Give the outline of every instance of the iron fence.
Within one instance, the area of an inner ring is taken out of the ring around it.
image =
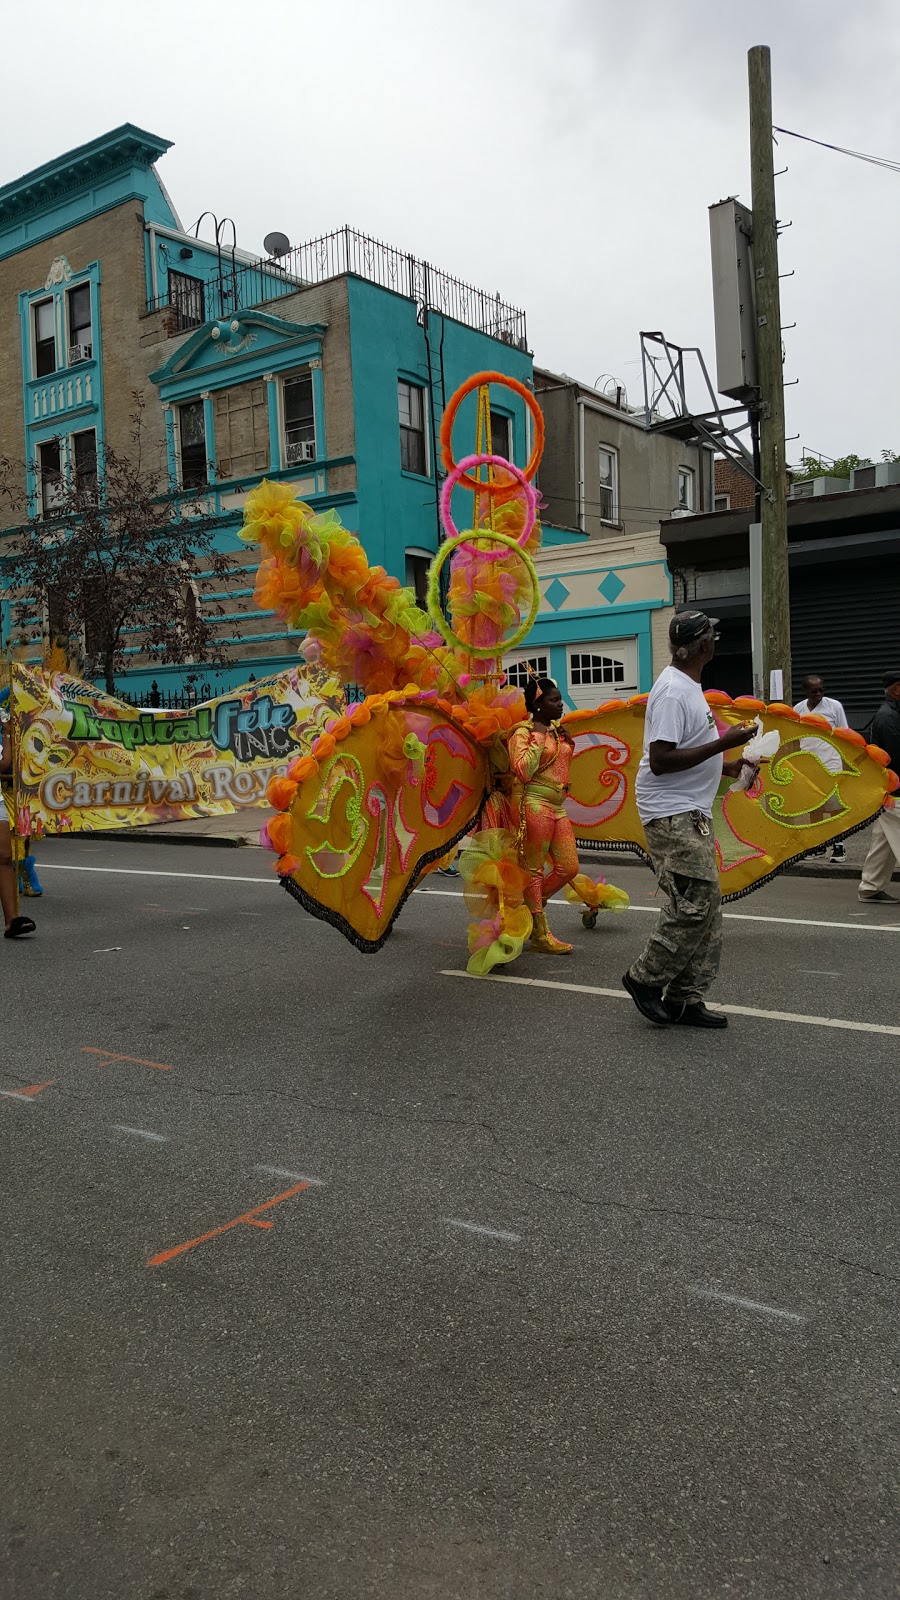
[[[205,286],[205,308],[207,318],[225,318],[245,309],[260,306],[348,273],[414,300],[419,308],[439,313],[523,350],[527,348],[525,313],[495,295],[475,287],[409,254],[347,226],[291,249],[277,258],[245,263],[233,255],[222,255],[220,272]],[[149,302],[150,311],[172,306],[181,318],[184,313],[184,295],[177,288]]]

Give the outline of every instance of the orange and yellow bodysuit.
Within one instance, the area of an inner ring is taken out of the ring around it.
[[[511,826],[517,835],[519,860],[530,876],[524,894],[525,902],[534,916],[540,914],[549,899],[578,874],[579,865],[574,833],[563,804],[568,788],[569,769],[574,749],[573,741],[565,730],[556,726],[547,727],[530,721],[515,728],[507,741],[510,766],[507,795],[511,813]],[[548,857],[551,865],[549,873],[544,872]]]

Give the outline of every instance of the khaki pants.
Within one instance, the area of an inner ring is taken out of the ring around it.
[[[715,845],[711,821],[709,836],[704,838],[697,831],[687,812],[646,823],[644,830],[660,889],[669,897],[645,949],[629,971],[637,982],[661,988],[673,1002],[695,1003],[703,999],[717,976],[721,953],[721,896]]]
[[[888,890],[894,869],[900,866],[900,808],[896,807],[882,811],[872,828],[870,846],[864,865],[859,890],[862,895]]]

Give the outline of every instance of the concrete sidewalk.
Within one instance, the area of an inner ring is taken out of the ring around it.
[[[247,808],[232,815],[193,819],[181,822],[170,822],[104,833],[104,839],[126,842],[181,844],[220,847],[259,846],[259,833],[263,823],[274,814],[269,806]],[[842,878],[858,880],[869,844],[870,830],[865,828],[845,841],[845,861],[836,863],[830,861],[830,850],[825,857],[810,857],[783,870],[790,875],[827,879]],[[588,862],[611,868],[627,860],[632,862],[641,858],[612,851],[598,851],[588,853]],[[96,833],[70,836],[96,840]],[[900,872],[894,872],[894,881],[900,880]]]
[[[264,823],[274,815],[272,808],[268,805],[260,807],[248,807],[230,815],[195,818],[179,822],[166,822],[128,829],[114,830],[102,833],[104,839],[128,842],[203,845],[222,847],[259,846],[259,833]],[[96,838],[94,834],[74,836]]]

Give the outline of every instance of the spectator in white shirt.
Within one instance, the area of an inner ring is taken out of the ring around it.
[[[802,685],[806,698],[797,702],[794,708],[799,715],[818,715],[828,721],[832,728],[844,728],[849,725],[843,706],[838,700],[826,696],[824,692],[824,679],[818,675],[807,675]],[[838,774],[841,770],[841,761],[836,751],[824,741],[813,738],[803,738],[801,747],[815,755],[829,771]],[[811,813],[810,822],[819,821],[839,808],[839,804],[833,800],[828,802],[817,812]],[[846,854],[844,844],[837,842],[833,845],[830,860],[834,862],[844,862]],[[811,853],[818,856],[825,856],[829,846],[823,845]]]

